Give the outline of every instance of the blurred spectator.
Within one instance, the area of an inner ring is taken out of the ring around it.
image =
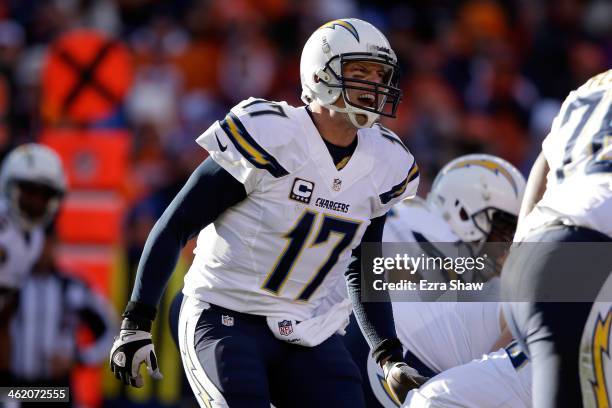
[[[297,78],[300,44],[311,29],[327,20],[349,15],[369,19],[384,28],[393,40],[404,70],[405,99],[393,129],[414,148],[424,168],[436,173],[438,164],[474,148],[500,155],[520,166],[531,157],[535,145],[529,128],[535,108],[541,100],[558,100],[587,78],[609,66],[612,60],[612,19],[612,5],[604,0],[573,0],[528,2],[523,0],[472,0],[457,2],[416,2],[345,0],[339,2],[271,0],[240,0],[229,3],[219,0],[118,0],[110,2],[98,0],[50,0],[42,2],[28,0],[21,2],[9,2],[3,12],[10,19],[0,23],[0,115],[15,132],[0,131],[0,152],[16,140],[35,138],[38,131],[36,63],[42,49],[62,31],[75,27],[97,28],[117,35],[129,43],[135,56],[135,82],[127,104],[127,120],[138,135],[156,133],[161,155],[158,160],[163,169],[164,156],[181,157],[193,163],[194,138],[238,101],[254,94],[300,104]],[[436,78],[435,94],[445,93],[433,115],[430,109],[423,109],[419,100],[432,87],[418,83],[422,80],[432,83],[429,78]],[[2,98],[2,89],[12,89],[17,98]],[[3,106],[18,113],[1,116]],[[138,136],[137,144],[142,146],[143,139]],[[452,147],[438,145],[449,141]],[[434,126],[427,132],[426,122]],[[441,148],[444,158],[437,157]]]
[[[274,48],[261,32],[254,29],[238,28],[228,40],[227,46],[224,51],[219,62],[219,76],[222,93],[231,106],[253,95],[269,95],[277,67],[276,56]]]
[[[25,36],[23,28],[17,23],[10,20],[0,22],[0,160],[11,149],[12,145],[11,135],[14,135],[18,127],[18,110],[16,105],[16,101],[18,92],[15,85],[15,68],[25,42]]]

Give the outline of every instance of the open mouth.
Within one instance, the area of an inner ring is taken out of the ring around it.
[[[375,108],[375,97],[373,94],[367,93],[362,93],[358,95],[357,99],[360,105],[365,106],[371,108]]]

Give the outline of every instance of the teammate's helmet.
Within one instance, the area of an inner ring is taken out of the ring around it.
[[[508,242],[512,239],[526,183],[525,179],[513,165],[498,157],[485,154],[470,154],[453,160],[441,169],[435,179],[427,199],[441,214],[461,240],[465,242],[486,241]]]
[[[43,145],[31,143],[22,145],[13,150],[5,159],[0,174],[0,193],[7,199],[10,210],[23,228],[30,229],[37,225],[44,225],[51,221],[59,206],[60,201],[66,190],[66,179],[60,158],[54,151]]]
[[[357,19],[350,18],[330,21],[315,31],[307,41],[302,52],[300,66],[300,73],[302,88],[302,100],[306,103],[315,102],[329,109],[347,113],[353,125],[359,128],[370,127],[381,116],[395,117],[397,106],[401,98],[401,92],[398,87],[399,79],[399,70],[396,56],[385,36],[370,23]],[[378,63],[384,67],[385,75],[382,83],[352,78],[345,78],[342,73],[343,64],[351,61],[362,61]],[[347,89],[361,90],[373,95],[375,99],[372,107],[361,105],[349,97]],[[343,108],[333,105],[342,94],[345,105]],[[359,113],[368,119],[365,123],[359,124],[356,117]]]

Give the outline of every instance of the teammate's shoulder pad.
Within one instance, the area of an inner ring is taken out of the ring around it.
[[[600,73],[592,77],[579,87],[574,92],[582,94],[583,93],[587,93],[594,92],[605,89],[612,89],[612,69],[608,69],[608,70]]]
[[[397,213],[397,218],[402,219],[404,227],[409,229],[414,233],[418,233],[431,242],[454,242],[460,240],[452,231],[450,226],[441,215],[433,211],[426,201],[418,197],[414,197],[398,204],[393,207]]]

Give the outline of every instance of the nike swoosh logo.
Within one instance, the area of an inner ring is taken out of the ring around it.
[[[221,152],[223,152],[227,149],[227,145],[224,146],[220,141],[215,131],[215,137],[220,148]]]

